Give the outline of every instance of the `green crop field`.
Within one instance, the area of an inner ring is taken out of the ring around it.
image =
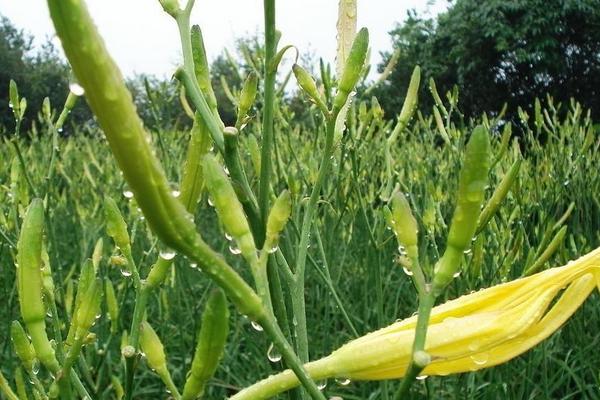
[[[265,0],[264,53],[256,54],[251,69],[229,62],[242,82],[217,100],[200,28],[189,23],[193,1],[160,0],[168,18],[179,27],[183,60],[172,81],[177,87],[172,97],[149,92],[148,110],[136,110],[128,89],[95,28],[83,0],[47,0],[51,17],[75,77],[63,106],[44,101],[34,124],[24,124],[28,98],[13,80],[7,90],[13,121],[0,131],[0,244],[0,399],[306,399],[600,399],[600,135],[590,112],[575,100],[559,102],[549,95],[508,113],[505,109],[472,117],[463,115],[459,88],[444,93],[414,65],[401,108],[386,114],[374,94],[389,72],[374,81],[367,79],[368,28],[356,28],[356,1],[341,1],[338,25],[338,59],[316,65],[280,65],[295,52],[278,41],[274,0]],[[154,117],[175,104],[184,117],[176,125],[145,127],[138,115],[151,110]],[[96,120],[90,125],[71,123],[71,111],[86,100]],[[236,120],[224,124],[218,101],[228,101]],[[288,101],[291,90],[298,90],[297,102]]]

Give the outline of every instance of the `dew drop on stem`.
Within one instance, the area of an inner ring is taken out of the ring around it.
[[[251,325],[254,330],[258,332],[262,332],[263,331],[263,327],[258,323],[254,321],[251,321]]]
[[[134,195],[132,194],[134,193],[129,190],[125,190],[124,192],[123,190],[123,196],[128,199],[132,199]]]
[[[160,257],[164,259],[165,260],[171,260],[175,257],[176,253],[173,250],[167,249],[160,251]]]
[[[270,361],[274,363],[279,362],[282,358],[282,356],[278,349],[275,347],[273,343],[271,343],[268,349],[267,353],[267,357]]]
[[[234,245],[230,245],[229,248],[229,250],[232,254],[237,255],[241,254],[241,250],[237,247]]]

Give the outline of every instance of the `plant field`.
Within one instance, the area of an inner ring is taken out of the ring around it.
[[[341,20],[340,50],[347,62],[340,66],[278,66],[285,44],[277,44],[273,1],[265,1],[266,50],[252,70],[238,69],[244,83],[228,90],[237,113],[235,127],[225,127],[218,113],[199,27],[190,28],[188,5],[181,10],[175,1],[160,1],[182,31],[183,65],[175,75],[182,92],[178,99],[153,96],[149,108],[166,109],[165,101],[178,101],[192,129],[142,128],[126,88],[90,22],[83,1],[48,0],[52,16],[77,80],[64,106],[46,103],[32,129],[21,129],[22,94],[12,85],[10,99],[15,119],[0,144],[0,399],[90,398],[95,399],[279,398],[284,399],[600,399],[600,286],[600,256],[592,254],[585,272],[561,282],[542,272],[584,256],[600,246],[600,134],[589,113],[576,102],[558,103],[549,96],[519,110],[513,119],[501,112],[467,119],[462,113],[459,90],[439,94],[433,81],[420,81],[417,66],[402,108],[394,118],[386,118],[364,75],[368,31],[348,28],[356,19]],[[418,313],[408,347],[379,341],[336,359],[322,375],[302,364],[325,357],[348,342]],[[540,292],[506,293],[435,325],[436,305],[527,276],[539,280]],[[99,126],[69,125],[69,109],[86,98]],[[525,312],[536,310],[538,298],[549,297],[539,313],[527,317],[489,310],[512,296]],[[543,337],[531,327],[561,309],[566,318]],[[289,383],[256,383],[291,367]],[[433,110],[418,109],[417,87],[434,101]],[[301,91],[302,104],[288,102],[289,91]],[[517,350],[521,344],[537,335],[545,341]],[[487,314],[503,316],[484,330]],[[507,358],[501,362],[496,352],[508,343]],[[459,369],[444,373],[445,363],[454,360]],[[378,363],[378,351],[392,357]],[[435,348],[429,338],[449,344]],[[452,339],[472,329],[474,336]],[[407,350],[404,360],[392,358]]]

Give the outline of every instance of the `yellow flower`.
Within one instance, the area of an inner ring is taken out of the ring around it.
[[[445,375],[482,369],[503,363],[525,352],[555,332],[578,308],[597,285],[600,291],[600,247],[592,252],[562,267],[550,269],[531,276],[495,286],[469,294],[435,307],[430,318],[425,349],[433,361],[422,371],[423,375]],[[413,316],[349,342],[325,358],[307,364],[306,369],[314,379],[338,377],[356,380],[378,380],[399,378],[403,377],[409,364],[417,317]],[[298,381],[292,372],[285,371],[279,374],[268,378],[238,393],[233,399],[259,399],[268,398],[298,385]]]

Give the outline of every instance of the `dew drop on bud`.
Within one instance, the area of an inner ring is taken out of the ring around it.
[[[241,250],[235,246],[234,245],[230,245],[229,248],[229,250],[232,254],[237,255],[241,254]]]
[[[124,191],[123,192],[123,196],[128,199],[130,199],[134,197],[133,192],[129,191],[131,190],[126,190]]]
[[[336,378],[336,382],[338,385],[345,386],[349,385],[351,382],[351,380],[347,378]]]
[[[427,375],[420,375],[419,377],[418,375],[416,379],[419,380],[424,380],[429,376]]]
[[[317,387],[320,391],[324,390],[327,386],[327,380],[316,381]]]
[[[490,355],[486,352],[482,352],[484,353],[479,353],[471,355],[470,357],[473,362],[477,365],[484,365],[488,362],[489,356]]]
[[[407,267],[403,266],[403,270],[406,275],[411,276],[413,275],[413,272],[409,269]]]
[[[276,245],[272,247],[268,250],[269,255],[270,254],[271,254],[275,253],[278,249],[278,246]]]
[[[126,269],[121,269],[120,271],[122,276],[125,277],[129,277],[133,274],[132,273],[130,270]]]
[[[275,347],[273,343],[271,343],[269,347],[267,353],[268,360],[274,363],[279,362],[282,358],[282,356],[278,349]]]

